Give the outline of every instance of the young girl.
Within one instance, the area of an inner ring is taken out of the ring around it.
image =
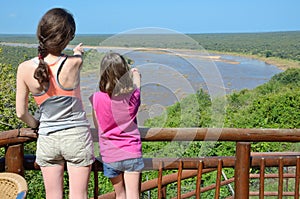
[[[86,199],[88,195],[87,191],[91,165],[94,161],[93,144],[89,128],[89,123],[82,105],[80,90],[79,79],[80,70],[82,65],[82,56],[83,50],[80,44],[74,48],[74,56],[69,56],[63,55],[62,52],[70,41],[74,38],[75,30],[75,23],[72,15],[64,9],[56,8],[50,10],[43,16],[38,25],[37,34],[39,42],[38,53],[38,57],[25,61],[19,65],[17,73],[16,110],[17,116],[29,126],[33,128],[39,128],[36,155],[36,162],[40,166],[43,176],[47,199],[63,199],[63,187],[64,165],[66,161],[69,177],[70,198]],[[37,119],[28,112],[28,100],[29,94],[31,92],[40,109],[40,118]]]
[[[93,111],[95,127],[98,129],[100,150],[104,167],[104,175],[110,179],[114,187],[117,199],[138,199],[140,194],[140,173],[144,165],[142,157],[141,142],[140,134],[138,128],[136,116],[140,105],[140,74],[136,68],[130,69],[124,57],[117,53],[109,53],[102,59],[100,70],[100,78],[99,87],[100,91],[94,93],[90,98],[94,111]]]

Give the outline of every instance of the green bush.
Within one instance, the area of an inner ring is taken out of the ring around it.
[[[16,68],[9,64],[1,64],[0,62],[0,130],[2,131],[4,130],[17,129],[20,125],[24,127],[25,126],[16,116],[15,106],[16,84]],[[36,106],[33,100],[33,98],[30,98],[29,103],[29,111],[33,112],[36,110]]]
[[[206,126],[210,119],[208,115],[209,109],[207,108],[211,106],[211,101],[209,96],[204,90],[199,90],[196,94],[190,95],[182,100],[181,102],[177,102],[171,106],[167,107],[167,111],[163,115],[156,117],[152,119],[146,120],[144,125],[150,127],[193,127]]]

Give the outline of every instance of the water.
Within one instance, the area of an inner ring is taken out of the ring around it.
[[[222,75],[225,85],[227,85],[230,92],[234,90],[238,91],[244,89],[252,89],[260,85],[269,81],[272,76],[283,71],[277,68],[277,67],[258,60],[241,57],[224,55],[223,54],[222,58],[232,60],[239,62],[239,64],[230,64],[221,62],[217,63],[219,69]]]
[[[135,61],[132,67],[137,67],[142,75],[141,90],[142,88],[142,104],[138,116],[139,125],[142,126],[145,120],[161,114],[166,108],[190,94],[196,93],[197,90],[202,89],[207,90],[211,98],[244,89],[252,89],[268,81],[274,75],[283,71],[276,67],[257,60],[242,57],[225,55],[208,55],[202,52],[190,51],[153,50],[135,49],[115,49],[113,50],[119,52]],[[92,93],[98,90],[98,73],[90,73],[82,76],[81,80],[83,101],[91,122],[91,107],[88,98]],[[103,48],[98,51],[105,51]]]

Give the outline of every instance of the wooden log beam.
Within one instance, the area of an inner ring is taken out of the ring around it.
[[[139,128],[141,135],[143,141],[226,141],[255,142],[296,142],[300,142],[300,129],[251,129],[229,128]],[[16,144],[36,140],[37,135],[34,131],[29,128],[21,128],[20,130],[16,129],[7,131],[0,132],[0,147],[2,147],[11,144]],[[94,142],[98,142],[98,134],[95,128],[91,128]]]
[[[252,129],[230,128],[139,128],[141,135],[142,141],[152,141],[150,142],[159,141],[221,141],[260,142],[300,142],[300,129]],[[98,142],[98,133],[95,128],[91,128],[92,135],[95,142]]]
[[[32,129],[28,128],[20,128],[22,129],[17,129],[5,131],[0,132],[0,147],[4,147],[5,146],[19,144],[32,141],[35,141],[37,137],[37,135]]]
[[[253,142],[251,141],[260,142],[296,142],[300,142],[300,129],[250,129],[228,128],[139,128],[141,135],[143,141],[225,141],[248,142]]]

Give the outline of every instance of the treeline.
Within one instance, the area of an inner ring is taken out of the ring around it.
[[[103,46],[138,47],[149,47],[172,48],[204,49],[209,51],[228,52],[242,53],[244,54],[255,55],[268,58],[269,57],[277,57],[283,59],[288,59],[300,61],[300,31],[288,31],[286,32],[277,32],[255,33],[235,33],[203,34],[185,34],[187,35],[179,34],[134,34],[104,35],[106,34],[98,35],[77,35],[71,44],[75,44],[82,42],[86,45],[99,46]],[[25,43],[37,43],[36,39],[34,35],[0,35],[0,42]]]
[[[300,31],[292,31],[290,32],[281,32],[259,33],[255,33],[217,34],[195,34],[190,36],[197,41],[207,50],[211,50],[225,52],[234,52],[255,55],[266,57],[276,57],[284,59],[288,59],[300,61]]]

